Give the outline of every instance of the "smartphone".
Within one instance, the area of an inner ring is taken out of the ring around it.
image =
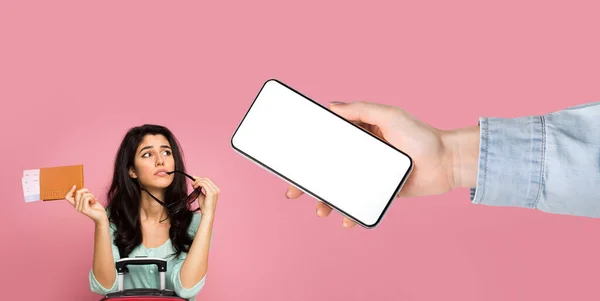
[[[236,152],[309,195],[327,204],[335,210],[365,228],[370,229],[378,226],[386,212],[412,171],[413,161],[410,156],[367,131],[331,111],[326,107],[304,95],[277,79],[269,79],[262,86],[231,138],[231,146]]]

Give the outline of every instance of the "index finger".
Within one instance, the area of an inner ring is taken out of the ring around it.
[[[358,101],[345,104],[330,104],[330,110],[339,114],[347,120],[358,121],[369,124],[376,125],[380,125],[383,123],[387,123],[393,116],[395,108],[387,105],[363,101]]]
[[[73,185],[73,186],[68,192],[65,197],[65,198],[71,205],[75,205],[74,204],[73,194],[76,188],[76,185]]]

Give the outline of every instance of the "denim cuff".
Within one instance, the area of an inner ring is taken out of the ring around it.
[[[507,206],[531,208],[535,208],[542,192],[543,180],[543,166],[545,151],[545,145],[544,116],[527,116],[515,118],[491,118],[483,117],[479,118],[480,130],[480,148],[477,179],[476,187],[470,188],[470,198],[472,203],[497,206]]]

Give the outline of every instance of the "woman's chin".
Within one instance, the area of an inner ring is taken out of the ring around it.
[[[165,189],[169,187],[172,183],[172,181],[170,180],[165,179],[165,180],[152,181],[151,183],[147,183],[145,186],[152,189]]]
[[[158,189],[166,189],[172,184],[170,183],[156,183],[155,186]]]

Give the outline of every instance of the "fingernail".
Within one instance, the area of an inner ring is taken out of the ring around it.
[[[290,197],[290,191],[289,190],[287,191],[286,192],[285,196],[288,200]]]
[[[337,101],[333,101],[329,103],[332,105],[343,104],[345,103]]]
[[[322,216],[322,211],[318,209],[317,210],[316,212],[318,216]]]

